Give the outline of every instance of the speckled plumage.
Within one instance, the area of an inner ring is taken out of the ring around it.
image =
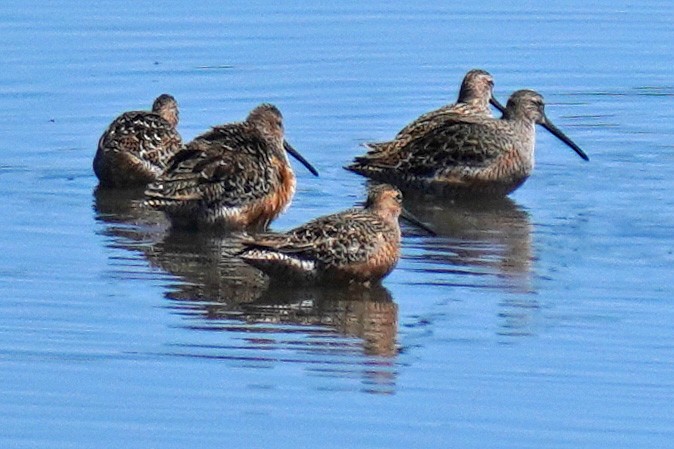
[[[252,110],[245,121],[217,126],[196,138],[173,158],[167,171],[154,183],[150,184],[146,192],[146,204],[167,214],[175,226],[186,227],[216,227],[226,230],[236,230],[248,228],[262,229],[288,207],[295,191],[295,176],[287,158],[286,151],[296,156],[315,174],[315,170],[305,161],[285,142],[281,113],[275,106],[264,104]]]
[[[157,179],[164,171],[170,158],[182,148],[181,136],[176,129],[178,121],[178,107],[176,101],[171,95],[163,94],[155,100],[151,111],[133,111],[124,113],[115,119],[101,136],[93,163],[94,171],[103,187],[124,187],[143,186]]]
[[[539,123],[572,148],[584,159],[588,159],[584,152],[550,122],[545,115],[542,95],[530,90],[521,90],[512,94],[501,119],[457,114],[446,114],[437,126],[431,127],[408,139],[391,141],[377,151],[358,157],[347,169],[382,182],[388,182],[403,188],[411,188],[444,196],[480,195],[491,196],[505,196],[521,185],[532,172],[534,165],[535,125]]]
[[[445,118],[451,120],[455,114],[472,117],[493,117],[490,107],[490,103],[502,112],[504,108],[493,96],[493,77],[486,71],[479,69],[473,69],[464,76],[456,103],[446,105],[438,109],[425,113],[407,125],[395,136],[394,141],[402,141],[407,142],[419,135],[424,134],[430,130],[439,127]],[[376,158],[380,152],[384,152],[391,146],[391,142],[377,142],[364,144],[370,151],[369,155]]]
[[[398,189],[387,185],[371,187],[365,206],[318,218],[285,233],[279,234],[261,234],[245,243],[247,247],[241,255],[243,260],[266,273],[275,281],[283,283],[309,284],[320,283],[366,283],[379,280],[389,274],[397,263],[400,255],[400,239],[401,233],[398,221],[402,207],[402,195]]]

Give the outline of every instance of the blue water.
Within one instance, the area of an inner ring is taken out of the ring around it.
[[[670,448],[674,439],[674,309],[672,305],[674,261],[674,67],[671,63],[674,11],[672,2],[473,2],[468,5],[394,1],[379,5],[356,2],[249,2],[245,4],[130,2],[4,2],[0,6],[0,430],[0,448],[154,447],[491,448]],[[434,239],[405,228],[402,261],[380,288],[364,291],[268,290],[257,272],[225,256],[227,239],[169,231],[163,216],[137,210],[135,197],[97,193],[91,163],[100,132],[123,110],[147,108],[158,94],[169,91],[181,104],[180,132],[187,141],[212,125],[241,119],[259,102],[273,102],[283,111],[288,140],[321,171],[317,179],[297,165],[298,191],[292,206],[272,227],[281,231],[313,217],[350,207],[364,197],[364,180],[340,168],[363,151],[362,141],[389,139],[412,118],[454,99],[463,73],[476,66],[493,73],[499,100],[520,88],[535,88],[545,96],[548,116],[591,156],[588,164],[545,132],[538,133],[536,172],[509,200],[486,208],[415,202],[407,206],[440,230]]]

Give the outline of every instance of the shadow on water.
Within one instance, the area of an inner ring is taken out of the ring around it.
[[[528,214],[509,198],[485,200],[457,201],[441,200],[416,193],[405,192],[405,207],[420,219],[432,227],[438,234],[438,238],[418,240],[423,254],[415,257],[424,266],[424,270],[442,275],[452,285],[498,288],[518,292],[531,292],[532,248],[531,234],[532,228]],[[485,285],[485,275],[490,279]]]
[[[384,286],[339,288],[290,288],[271,285],[263,274],[234,256],[242,247],[235,236],[171,229],[162,215],[141,207],[142,192],[117,192],[96,190],[94,206],[97,220],[106,225],[100,234],[113,237],[108,246],[141,254],[144,261],[161,273],[169,274],[165,295],[170,301],[170,310],[184,318],[184,328],[199,332],[231,332],[230,338],[207,345],[191,342],[174,345],[168,355],[220,359],[255,365],[284,361],[308,365],[310,371],[320,376],[357,377],[363,379],[366,391],[392,393],[396,368],[398,309],[389,292]],[[278,356],[288,349],[295,355]],[[232,346],[231,339],[243,343]]]

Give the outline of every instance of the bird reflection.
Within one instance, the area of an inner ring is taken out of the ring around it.
[[[379,285],[369,289],[357,286],[341,289],[282,289],[270,286],[267,277],[234,255],[243,248],[237,236],[172,229],[162,214],[142,206],[143,190],[110,190],[99,188],[94,191],[94,208],[96,220],[106,225],[99,233],[112,238],[108,246],[141,254],[150,265],[172,276],[167,287],[166,297],[174,302],[174,310],[188,318],[187,328],[225,329],[236,327],[230,323],[262,324],[267,323],[323,326],[340,335],[359,339],[360,353],[369,356],[394,357],[396,352],[397,318],[398,309],[388,290]],[[137,276],[137,262],[132,274],[128,269],[128,262],[120,273]]]
[[[258,323],[289,323],[328,326],[344,336],[358,339],[355,349],[370,357],[362,364],[349,355],[355,351],[353,341],[340,341],[333,338],[314,338],[303,342],[303,351],[317,360],[324,359],[326,353],[346,357],[346,363],[330,363],[309,369],[321,376],[350,377],[361,377],[363,391],[378,394],[390,394],[395,392],[397,367],[395,358],[399,351],[396,343],[398,324],[398,307],[385,287],[378,285],[367,287],[356,285],[346,288],[278,288],[272,285],[256,301],[242,305],[243,314],[248,320]]]
[[[171,229],[162,240],[147,250],[146,256],[150,264],[180,278],[180,281],[170,285],[166,294],[167,298],[184,302],[179,307],[190,308],[189,302],[202,308],[201,312],[204,318],[228,318],[239,313],[241,304],[255,300],[265,290],[267,282],[261,273],[233,255],[243,247],[237,238],[230,235],[220,235],[213,233],[175,229]]]
[[[170,287],[167,297],[180,302],[178,308],[191,315],[197,314],[209,320],[234,319],[248,323],[296,324],[305,325],[325,325],[344,335],[362,339],[364,354],[394,357],[397,328],[397,306],[393,301],[388,290],[379,285],[372,288],[353,286],[349,288],[283,288],[270,284],[261,272],[234,256],[242,247],[237,237],[173,230],[146,253],[149,263],[183,279]],[[213,329],[213,324],[209,324],[209,329]]]
[[[235,256],[243,247],[238,236],[173,229],[163,215],[142,206],[142,191],[107,190],[99,188],[94,193],[95,219],[104,225],[98,233],[110,238],[106,246],[127,251],[134,256],[115,256],[110,258],[117,269],[113,275],[135,278],[146,272],[149,263],[153,277],[162,276],[172,311],[184,317],[184,328],[201,331],[233,332],[232,339],[222,345],[169,344],[171,355],[220,358],[257,366],[281,359],[288,361],[308,364],[308,371],[322,377],[359,378],[361,387],[366,392],[388,394],[394,392],[396,373],[398,308],[389,291],[380,285],[367,288],[360,286],[327,289],[323,287],[295,289],[272,286],[264,275]],[[278,347],[288,347],[294,355],[283,359]],[[242,348],[231,343],[242,339],[246,342]]]
[[[396,344],[398,307],[385,287],[378,285],[367,288],[362,286],[355,285],[348,288],[305,288],[299,289],[270,287],[254,302],[243,306],[244,313],[250,320],[270,322],[285,322],[327,325],[344,335],[362,339],[364,353],[370,355],[393,357],[397,354]]]
[[[484,276],[489,274],[489,282],[495,281],[497,285],[487,285],[514,291],[531,292],[532,250],[531,234],[532,228],[528,214],[509,198],[475,200],[462,202],[456,201],[444,201],[417,194],[405,192],[405,207],[435,230],[440,237],[432,239],[420,239],[418,244],[422,247],[424,254],[418,257],[419,261],[428,266],[428,271],[464,275],[460,281],[453,276],[454,280],[464,285],[472,280],[479,286],[484,286]]]
[[[279,347],[291,347],[297,355],[287,361],[308,362],[311,371],[323,376],[346,377],[361,376],[368,392],[389,393],[394,389],[398,309],[389,291],[380,285],[367,288],[357,285],[346,288],[284,288],[272,285],[262,273],[233,255],[243,248],[237,236],[223,236],[172,229],[161,242],[154,245],[145,253],[151,264],[181,279],[169,287],[166,296],[173,301],[175,311],[185,317],[185,328],[203,331],[235,332],[238,338],[244,334],[245,347],[235,349],[217,345],[207,348],[201,346],[181,345],[180,355],[233,359],[250,364],[266,363],[270,360],[278,360]],[[241,355],[240,349],[246,349],[249,356]],[[379,362],[373,362],[372,357],[381,358]],[[363,354],[368,357],[365,361],[360,360]]]
[[[151,210],[142,205],[143,189],[109,189],[99,186],[94,190],[93,201],[93,207],[96,221],[104,223],[105,227],[98,233],[113,238],[110,246],[117,247],[136,248],[138,244],[143,244],[155,242],[162,237],[168,226],[168,222],[162,213]]]

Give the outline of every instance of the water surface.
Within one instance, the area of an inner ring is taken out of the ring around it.
[[[600,448],[668,447],[674,439],[674,343],[671,330],[674,217],[674,70],[671,64],[674,12],[671,2],[561,2],[550,5],[516,2],[452,4],[393,2],[378,6],[349,1],[323,5],[302,1],[218,5],[199,2],[160,6],[151,2],[32,2],[9,1],[0,4],[0,195],[0,423],[0,447],[359,447]],[[233,243],[225,237],[171,231],[162,215],[138,209],[139,192],[112,193],[97,190],[91,162],[100,133],[120,111],[148,107],[159,93],[172,92],[181,105],[180,132],[187,141],[211,125],[242,119],[258,102],[274,102],[284,114],[288,140],[321,171],[319,179],[297,166],[298,191],[292,206],[272,227],[285,230],[310,218],[349,207],[364,198],[365,180],[340,168],[363,151],[362,141],[389,139],[412,118],[454,99],[463,73],[476,66],[492,72],[501,101],[518,88],[534,88],[546,97],[548,116],[591,156],[588,164],[545,132],[539,133],[536,171],[508,200],[471,206],[408,199],[406,206],[440,231],[434,239],[405,226],[402,261],[380,287],[369,289],[271,289],[258,272],[227,256]]]

